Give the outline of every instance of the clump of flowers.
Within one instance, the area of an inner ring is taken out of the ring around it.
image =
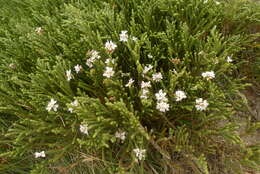
[[[67,70],[66,73],[67,81],[69,81],[74,78],[73,77],[71,70]]]
[[[143,88],[145,89],[142,89],[142,93],[140,97],[142,99],[148,99],[149,90],[147,88]]]
[[[157,109],[162,112],[170,111],[169,110],[169,104],[166,102],[158,102],[156,106],[156,110]]]
[[[71,105],[75,107],[78,106],[78,100],[73,100],[75,101],[71,102]],[[68,111],[72,113],[74,109],[70,107],[69,109],[68,107]]]
[[[109,53],[113,53],[114,51],[117,47],[117,45],[110,40],[108,40],[105,44],[105,48],[108,52]]]
[[[131,77],[128,82],[125,86],[126,87],[131,87],[134,82],[134,81]]]
[[[89,134],[88,130],[88,126],[85,122],[84,124],[81,124],[80,127],[80,132],[87,135]]]
[[[133,36],[132,39],[133,41],[137,41],[139,39],[137,37]]]
[[[9,66],[9,68],[14,69],[16,69],[16,64],[12,63],[10,63]]]
[[[40,152],[35,152],[34,154],[36,159],[37,158],[42,158],[46,157],[45,152],[46,151],[42,151]]]
[[[186,98],[187,98],[187,97],[184,91],[178,90],[175,92],[176,101],[180,101]]]
[[[164,92],[162,91],[164,90],[159,90],[159,92],[155,94],[155,95],[157,102],[156,109],[160,111],[160,112],[164,112],[169,111],[168,97],[167,99],[166,95],[168,95]]]
[[[144,67],[143,74],[147,74],[153,67],[153,66],[149,64],[149,65]]]
[[[215,73],[212,71],[206,71],[208,72],[204,72],[202,73],[202,77],[206,79],[206,80],[210,80],[215,78]]]
[[[145,149],[135,148],[137,149],[133,149],[133,151],[135,154],[136,158],[140,161],[144,159],[145,157],[146,150]]]
[[[104,77],[111,78],[114,74],[115,73],[112,67],[106,67],[105,72],[103,74]]]
[[[196,98],[196,105],[195,106],[197,110],[201,111],[206,110],[207,106],[208,108],[209,102],[208,104],[207,100],[203,100],[202,98],[198,98],[197,100]]]
[[[146,82],[142,81],[141,83],[141,87],[142,89],[146,88],[150,88],[151,86],[151,82],[150,81]]]
[[[93,63],[98,59],[100,59],[99,51],[98,53],[96,50],[93,50],[88,53],[89,55],[90,53],[90,57],[91,58],[87,59],[86,64],[88,66],[91,68],[93,67]]]
[[[78,75],[79,71],[80,73],[82,69],[82,66],[78,64],[74,67],[74,69]]]
[[[115,134],[115,137],[119,139],[123,142],[125,141],[126,137],[126,132],[124,131],[119,130],[119,132],[118,130]]]
[[[154,73],[152,76],[153,81],[158,82],[162,80],[163,78],[161,72],[157,73]]]
[[[148,56],[148,58],[152,59],[154,57],[150,54],[146,55]]]
[[[53,99],[51,99],[46,108],[47,111],[52,111],[50,110],[57,111],[57,109],[59,106],[57,103],[56,105],[57,101]]]
[[[120,36],[120,41],[125,42],[129,41],[128,40],[128,36],[127,32],[129,31],[124,30],[122,31],[121,32],[119,36]]]
[[[115,62],[115,60],[110,58],[107,58],[105,62],[107,65],[110,64],[114,64]]]
[[[227,61],[229,63],[231,63],[233,61],[231,57],[232,56],[227,56],[226,62]]]
[[[149,90],[148,88],[152,87],[151,86],[151,82],[150,81],[146,82],[142,81],[141,84],[142,93],[140,97],[142,99],[147,99],[148,98]]]
[[[38,34],[42,34],[43,33],[43,29],[41,27],[37,27],[35,30],[36,33]]]

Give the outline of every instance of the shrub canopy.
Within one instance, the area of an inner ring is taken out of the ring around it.
[[[242,172],[240,165],[252,168],[257,168],[257,146],[246,147],[238,132],[240,127],[236,122],[237,113],[244,104],[240,91],[247,85],[239,72],[243,59],[242,52],[253,39],[247,32],[247,25],[259,21],[259,16],[252,12],[253,8],[244,2],[234,10],[232,2],[193,0],[108,0],[104,1],[32,0],[19,1],[13,0],[6,2],[0,2],[1,7],[0,18],[1,22],[0,37],[0,107],[2,135],[0,144],[3,148],[0,157],[0,171],[24,173],[48,173],[66,170],[78,173],[82,170],[87,173],[215,173],[235,173]],[[239,8],[241,20],[237,21],[236,12]],[[225,9],[232,9],[228,13]]]

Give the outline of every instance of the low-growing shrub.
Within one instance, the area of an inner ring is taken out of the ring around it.
[[[21,2],[14,0],[2,7],[6,12],[1,13],[1,20],[5,22],[0,34],[1,61],[0,88],[0,112],[5,124],[2,129],[1,146],[5,147],[0,156],[0,171],[23,173],[50,173],[55,172],[66,173],[153,173],[242,173],[245,167],[256,168],[259,163],[259,146],[246,146],[239,134],[239,124],[235,123],[236,113],[244,104],[239,91],[248,85],[238,73],[242,63],[239,56],[248,42],[253,40],[245,33],[240,33],[235,30],[223,30],[227,19],[233,19],[222,11],[227,7],[226,2],[209,0],[144,0],[70,1],[60,0],[56,1],[28,0]],[[8,14],[10,5],[15,5],[22,17]]]

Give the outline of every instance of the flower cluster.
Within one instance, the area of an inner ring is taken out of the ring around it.
[[[159,71],[159,73],[154,73],[152,76],[153,81],[158,82],[163,79],[162,75]]]
[[[105,64],[109,65],[110,64],[114,64],[115,62],[115,60],[110,58],[107,58],[105,62]]]
[[[59,105],[55,103],[57,103],[58,102],[53,99],[51,99],[46,108],[47,111],[52,111],[50,110],[57,111],[57,109]]]
[[[40,152],[36,152],[34,153],[35,157],[35,158],[39,158],[42,157],[42,158],[46,157],[45,152],[46,151],[42,151]]]
[[[139,39],[137,37],[133,36],[132,39],[133,41],[137,41]]]
[[[168,95],[164,92],[162,91],[164,90],[159,90],[159,92],[155,94],[155,95],[157,102],[156,109],[157,109],[162,112],[170,111],[169,110],[168,98],[165,96]]]
[[[105,45],[105,49],[106,49],[108,53],[113,53],[114,51],[117,47],[117,45],[110,40],[106,42]]]
[[[84,134],[88,135],[89,134],[88,131],[88,126],[85,122],[84,124],[81,124],[80,127],[80,132],[82,132]]]
[[[75,107],[78,106],[78,101],[77,100],[73,100],[75,101],[71,102],[71,105]],[[71,108],[68,108],[68,111],[72,113],[73,112],[73,108],[69,107]]]
[[[103,76],[109,78],[113,76],[115,72],[112,67],[106,67],[106,69],[104,73],[103,72]]]
[[[180,101],[186,98],[187,98],[187,97],[184,91],[178,90],[175,92],[176,101]]]
[[[142,99],[147,99],[148,98],[149,90],[150,86],[151,88],[151,82],[150,81],[146,82],[142,81],[141,83],[142,93],[140,97]]]
[[[134,82],[134,81],[131,77],[128,82],[125,86],[126,87],[131,87]]]
[[[141,83],[141,87],[142,89],[146,88],[150,88],[151,86],[151,82],[150,81],[146,82],[142,81]]]
[[[93,63],[98,59],[100,59],[99,51],[98,53],[96,50],[93,50],[89,52],[90,56],[90,57],[88,60],[87,58],[86,65],[91,68],[93,67]]]
[[[206,71],[208,72],[204,72],[202,73],[202,77],[206,79],[206,80],[210,80],[215,78],[215,73],[212,71]]]
[[[120,36],[120,41],[125,42],[129,41],[128,40],[128,37],[127,32],[129,31],[124,30],[120,32],[122,33],[118,36]]]
[[[133,149],[133,151],[135,154],[136,158],[140,161],[144,159],[145,157],[146,150],[145,149],[135,148],[137,149]]]
[[[198,98],[197,100],[196,98],[196,105],[195,106],[197,110],[201,111],[206,110],[207,106],[208,108],[209,102],[208,104],[207,100],[203,100],[202,98]]]
[[[153,66],[149,64],[149,65],[144,67],[143,74],[147,74],[153,67]]]
[[[148,56],[148,58],[152,59],[154,57],[150,54],[146,55]]]
[[[216,5],[220,5],[220,2],[215,0],[213,1]],[[208,0],[204,0],[204,4],[209,2],[208,1]]]
[[[229,63],[231,63],[233,61],[231,57],[232,56],[227,56],[226,62],[227,61]]]
[[[82,66],[78,64],[74,67],[74,69],[77,74],[82,71]]]
[[[120,139],[123,143],[126,138],[126,132],[120,130],[115,133],[115,137],[119,139]]]
[[[73,74],[72,76],[71,70],[67,70],[66,73],[67,80],[70,81],[72,78],[73,80]]]
[[[41,27],[37,27],[35,30],[36,33],[38,34],[42,34],[43,33],[43,29]]]

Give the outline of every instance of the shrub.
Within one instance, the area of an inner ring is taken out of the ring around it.
[[[240,127],[235,121],[236,113],[242,105],[239,91],[247,85],[242,77],[235,75],[240,64],[239,55],[251,39],[248,35],[231,30],[228,34],[223,31],[223,25],[230,14],[220,13],[227,7],[224,2],[193,0],[147,0],[137,1],[133,0],[123,1],[116,0],[104,1],[27,1],[10,1],[16,5],[23,17],[13,16],[9,19],[4,18],[10,10],[8,4],[2,7],[6,11],[1,14],[1,20],[5,22],[1,31],[1,59],[0,112],[7,124],[3,131],[3,145],[9,145],[1,154],[3,172],[44,173],[71,171],[75,168],[75,173],[80,173],[80,169],[87,173],[216,173],[236,173],[243,172],[244,167],[257,168],[259,147],[255,146],[247,147],[238,133]],[[21,165],[14,165],[18,160]]]

